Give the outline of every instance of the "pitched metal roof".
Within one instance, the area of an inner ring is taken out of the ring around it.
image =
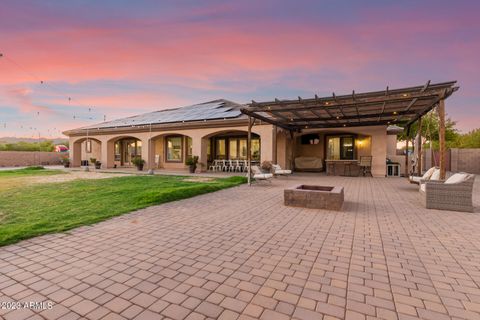
[[[240,110],[243,106],[243,105],[230,101],[222,99],[212,101],[193,105],[170,109],[161,110],[157,111],[119,119],[101,123],[85,127],[79,128],[80,130],[87,129],[102,129],[128,127],[154,124],[178,123],[198,121],[237,118],[243,115]]]
[[[332,128],[356,126],[395,125],[406,125],[407,127],[429,111],[437,104],[448,97],[459,89],[455,81],[432,84],[428,81],[425,85],[398,89],[387,89],[383,91],[360,93],[353,92],[349,95],[322,97],[315,96],[314,98],[304,99],[300,97],[296,100],[278,100],[263,102],[253,102],[241,110],[245,114],[268,123],[274,124],[287,130],[300,130],[306,128]]]

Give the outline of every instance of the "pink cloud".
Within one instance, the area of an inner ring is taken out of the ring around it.
[[[27,88],[12,88],[4,90],[6,96],[13,104],[17,106],[22,113],[29,113],[34,112],[38,114],[42,113],[51,114],[54,112],[50,108],[43,106],[37,105],[32,102],[32,90]]]

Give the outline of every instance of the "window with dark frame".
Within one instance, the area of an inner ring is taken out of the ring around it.
[[[183,140],[181,136],[168,136],[170,137],[166,137],[166,161],[169,162],[182,162],[183,158],[183,149],[182,140]]]
[[[327,136],[327,160],[355,160],[355,137],[352,135],[342,135],[340,136]]]

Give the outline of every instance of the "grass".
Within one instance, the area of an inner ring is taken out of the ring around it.
[[[184,181],[188,177],[174,176],[128,176],[107,179],[89,180],[75,180],[70,182],[41,184],[8,189],[0,193],[0,246],[13,243],[25,239],[44,234],[65,231],[79,226],[92,224],[116,216],[153,205],[187,198],[239,185],[246,182],[244,177],[238,177],[220,178],[205,182],[198,182]],[[4,173],[0,178],[0,185],[3,179]]]
[[[7,178],[5,177],[11,178],[20,177],[31,176],[48,175],[52,175],[64,173],[64,172],[60,170],[56,170],[46,169],[42,167],[35,166],[33,167],[29,167],[20,169],[8,170],[0,170],[0,178]]]
[[[27,168],[11,170],[0,170],[0,193],[8,189],[27,185],[29,182],[29,178],[39,176],[48,176],[52,175],[65,174],[65,172],[61,170],[55,170],[45,169],[42,167],[27,167]]]

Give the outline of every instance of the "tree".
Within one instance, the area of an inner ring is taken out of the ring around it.
[[[434,111],[429,112],[429,113],[422,117],[422,130],[421,135],[427,140],[432,142],[432,146],[434,149],[438,149],[439,139],[439,123],[438,114]],[[456,122],[449,118],[445,119],[445,137],[447,148],[455,146],[458,139],[460,135],[455,127]],[[410,129],[410,133],[408,138],[411,139],[417,135],[419,127],[417,121],[411,125]],[[398,136],[398,140],[405,141],[407,138],[407,133],[405,129],[402,134]]]
[[[476,129],[467,133],[459,135],[457,142],[455,147],[460,148],[480,148],[480,129]]]
[[[16,143],[12,143],[0,144],[0,151],[43,151],[50,152],[54,151],[55,147],[52,141],[34,142],[34,143],[20,141],[20,142]]]

